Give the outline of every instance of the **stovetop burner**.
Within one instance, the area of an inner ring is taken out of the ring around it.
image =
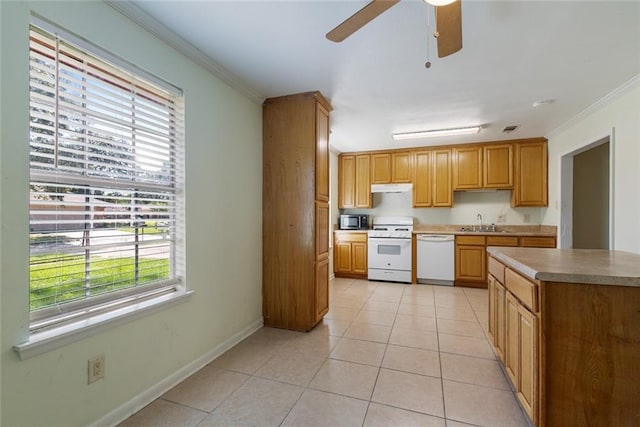
[[[413,217],[375,217],[373,220],[373,228],[368,233],[368,237],[379,238],[406,238],[410,240],[413,229]]]

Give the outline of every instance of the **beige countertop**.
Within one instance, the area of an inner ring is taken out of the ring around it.
[[[555,282],[580,283],[610,285],[640,287],[640,254],[627,252],[589,249],[555,249],[504,247],[488,247],[487,252],[493,257],[526,276],[535,280]]]
[[[503,226],[496,226],[497,231],[491,232],[461,231],[461,229],[471,229],[472,226],[458,225],[430,225],[418,224],[414,226],[413,234],[441,234],[464,235],[493,236],[523,236],[546,237],[556,237],[556,226],[542,226],[538,225],[530,226],[525,225]],[[370,230],[339,230],[334,224],[334,232],[349,233],[365,233]]]
[[[466,225],[418,225],[414,226],[413,234],[442,234],[465,235],[496,236],[529,236],[552,237],[556,237],[556,226],[532,225],[496,225],[496,232],[485,231],[481,232],[469,230],[474,226]]]

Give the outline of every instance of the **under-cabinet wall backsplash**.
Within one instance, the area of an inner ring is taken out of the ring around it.
[[[478,213],[482,214],[484,224],[494,223],[498,225],[503,224],[497,220],[500,215],[505,215],[504,224],[516,225],[531,224],[541,224],[542,208],[512,208],[510,204],[511,191],[504,190],[496,191],[480,191],[454,192],[454,206],[450,208],[412,208],[412,192],[398,193],[372,193],[372,209],[343,209],[340,213],[360,213],[375,216],[413,216],[417,224],[451,224],[472,225],[477,224],[476,217]]]

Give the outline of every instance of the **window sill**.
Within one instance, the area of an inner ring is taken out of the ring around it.
[[[31,334],[28,341],[14,346],[14,350],[18,353],[20,360],[25,360],[75,342],[90,336],[100,329],[118,324],[124,321],[139,317],[153,311],[185,301],[192,295],[193,291],[178,290],[172,293],[128,305],[106,313],[102,313],[74,322]]]

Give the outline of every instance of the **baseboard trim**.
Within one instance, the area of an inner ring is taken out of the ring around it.
[[[138,395],[108,413],[90,425],[90,427],[108,427],[116,425],[120,423],[146,406],[188,377],[196,372],[263,326],[263,318],[260,318],[197,359],[180,369]]]

